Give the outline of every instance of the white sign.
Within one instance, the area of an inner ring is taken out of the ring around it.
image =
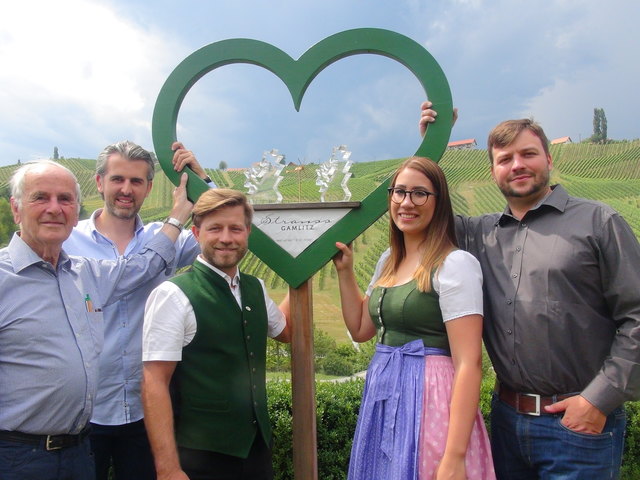
[[[350,208],[309,209],[301,208],[299,209],[275,210],[258,210],[254,212],[253,224],[295,258],[351,210]]]

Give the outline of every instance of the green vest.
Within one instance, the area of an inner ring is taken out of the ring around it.
[[[240,273],[240,285],[242,308],[239,307],[226,280],[197,260],[189,271],[170,280],[184,292],[193,307],[197,323],[197,331],[191,343],[183,348],[182,361],[178,363],[171,383],[176,417],[176,438],[178,445],[189,448],[212,451],[244,458],[248,456],[256,434],[259,430],[267,445],[271,445],[271,427],[268,414],[265,379],[268,317],[262,288],[257,278]]]

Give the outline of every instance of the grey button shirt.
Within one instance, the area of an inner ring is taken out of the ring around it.
[[[484,340],[500,382],[515,390],[547,395],[578,392],[607,415],[625,401],[640,398],[640,246],[628,224],[611,208],[598,202],[572,197],[559,185],[520,221],[511,215],[508,207],[505,212],[468,218],[456,217],[456,228],[460,247],[474,254],[480,262],[484,277],[485,322]]]

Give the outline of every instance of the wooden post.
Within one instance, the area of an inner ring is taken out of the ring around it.
[[[290,287],[290,298],[292,341],[292,393],[293,415],[293,456],[294,478],[298,480],[318,480],[317,457],[317,442],[314,363],[312,308],[312,280],[308,279],[297,288]]]

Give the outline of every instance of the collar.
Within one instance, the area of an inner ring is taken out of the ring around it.
[[[196,258],[197,261],[203,264],[220,276],[233,288],[239,285],[240,281],[240,272],[237,267],[235,275],[231,277],[224,272],[212,265],[208,262],[199,254]]]
[[[19,273],[23,270],[33,265],[38,266],[48,265],[52,267],[50,263],[45,261],[33,251],[29,245],[23,240],[17,232],[15,232],[7,248],[11,259],[11,263],[15,273]],[[57,265],[59,269],[69,269],[70,267],[71,260],[64,250],[61,250]]]
[[[525,214],[525,217],[532,212],[539,211],[546,208],[552,208],[562,213],[566,208],[569,198],[567,191],[561,185],[557,184],[551,186],[551,192],[542,199],[532,208]],[[496,226],[501,225],[508,221],[517,220],[512,214],[508,204],[496,223]]]

